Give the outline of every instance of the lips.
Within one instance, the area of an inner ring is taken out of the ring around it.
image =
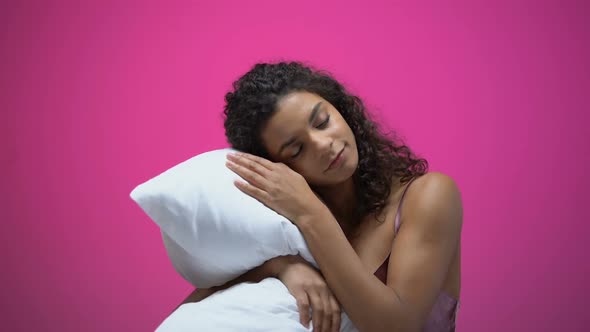
[[[335,163],[340,157],[344,149],[344,146],[343,148],[338,154],[332,161],[328,167],[327,170],[329,170]]]

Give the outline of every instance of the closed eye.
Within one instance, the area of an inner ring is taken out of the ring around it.
[[[291,157],[293,159],[297,157],[301,153],[302,149],[302,145],[300,145],[300,148],[296,154]]]
[[[328,115],[325,121],[318,125],[316,128],[321,129],[325,128],[329,122],[330,118],[330,116]],[[299,149],[296,154],[291,157],[293,159],[300,155],[300,154],[303,149],[303,145],[301,144]]]
[[[328,123],[330,118],[330,116],[327,116],[326,120],[316,127],[320,129],[325,128],[325,127]]]

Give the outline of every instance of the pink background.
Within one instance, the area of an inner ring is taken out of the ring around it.
[[[588,2],[490,1],[486,4],[464,3],[365,1],[228,2],[130,3],[82,5],[78,2],[1,4],[0,68],[2,167],[2,225],[0,248],[2,260],[0,311],[2,328],[11,331],[151,331],[193,290],[174,270],[165,253],[157,227],[128,196],[136,185],[201,152],[226,147],[221,115],[224,95],[233,81],[258,61],[301,59],[328,70],[363,99],[386,127],[396,130],[416,152],[430,161],[431,169],[451,175],[461,187],[464,206],[462,307],[458,320],[458,331],[583,331],[590,323],[587,312],[589,264],[585,254],[589,228],[588,189],[589,140],[587,116],[590,86]]]

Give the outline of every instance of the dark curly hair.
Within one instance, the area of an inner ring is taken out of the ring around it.
[[[377,124],[369,116],[361,99],[351,94],[325,70],[316,70],[311,66],[298,61],[273,63],[258,63],[249,71],[232,84],[233,90],[225,95],[224,120],[225,133],[228,141],[232,148],[269,159],[269,155],[262,143],[260,135],[262,127],[276,110],[276,105],[281,98],[294,91],[304,91],[317,94],[329,102],[338,110],[353,132],[357,143],[359,165],[353,176],[354,184],[358,200],[352,225],[347,225],[355,229],[359,225],[363,217],[371,213],[378,215],[386,205],[391,189],[391,182],[394,175],[400,177],[400,182],[405,183],[417,176],[425,174],[428,169],[428,162],[424,159],[416,158],[406,145],[395,143],[395,133],[391,139],[387,134],[382,134]]]

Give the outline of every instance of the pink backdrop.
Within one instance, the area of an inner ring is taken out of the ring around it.
[[[589,263],[584,254],[589,229],[588,189],[589,139],[586,127],[590,86],[588,2],[491,1],[486,5],[464,3],[365,1],[346,4],[341,1],[299,1],[280,4],[275,1],[237,2],[128,3],[81,5],[77,0],[70,3],[2,4],[0,37],[2,177],[1,285],[0,310],[2,328],[11,331],[152,331],[192,289],[169,264],[157,227],[128,196],[132,188],[174,165],[204,151],[226,147],[221,115],[224,95],[233,81],[258,61],[301,59],[328,70],[363,99],[385,126],[398,131],[415,151],[430,161],[431,169],[451,175],[461,187],[464,205],[462,308],[458,320],[458,331],[582,331],[590,322],[587,316]]]

